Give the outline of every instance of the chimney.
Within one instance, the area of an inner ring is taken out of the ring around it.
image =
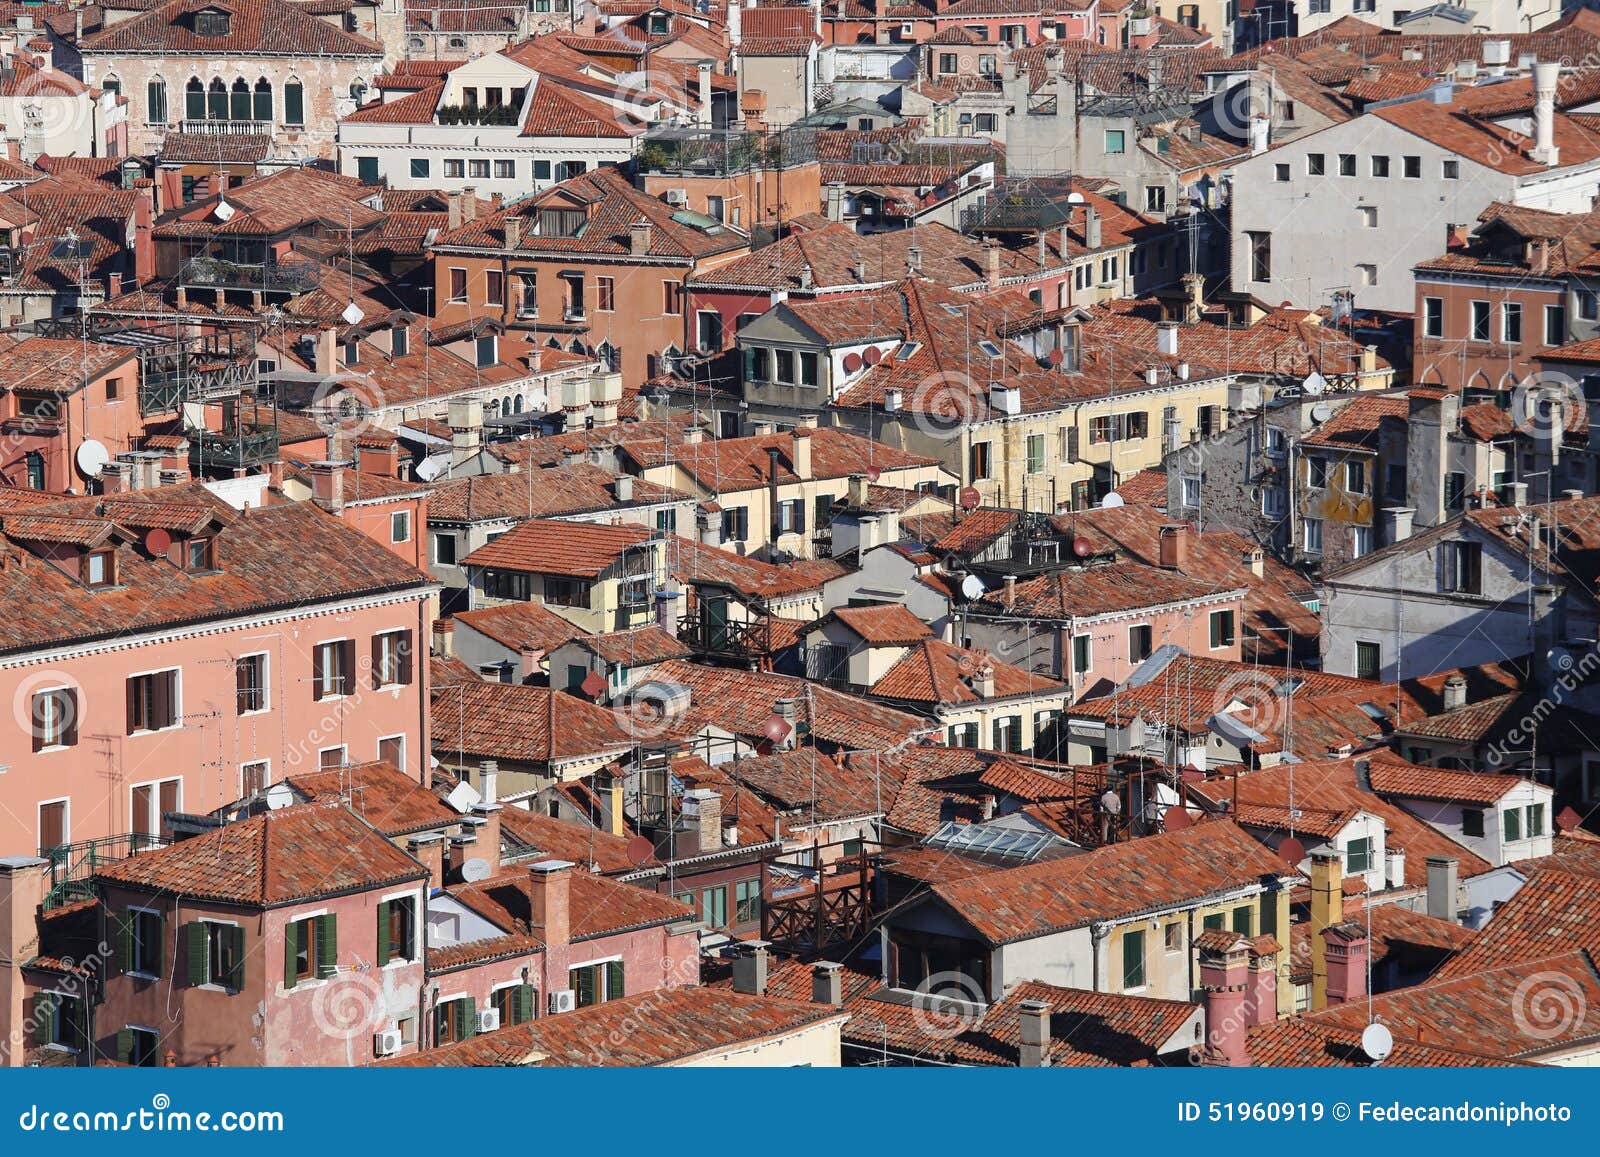
[[[345,499],[345,485],[348,462],[320,461],[311,464],[309,468],[312,478],[313,497],[317,504],[332,513],[337,514],[342,512]]]
[[[399,445],[397,440],[373,440],[364,443],[358,440],[357,447],[357,460],[358,470],[362,473],[390,478],[399,478]]]
[[[38,920],[40,907],[50,886],[50,865],[48,860],[32,856],[17,855],[0,858],[0,1033],[0,1065],[18,1067],[22,1066],[24,1041],[31,1043],[32,1034],[25,1031],[27,986],[23,982],[21,962],[39,954]]]
[[[477,193],[475,187],[469,186],[463,188],[461,193],[462,207],[462,218],[464,222],[470,222],[476,220],[477,214]]]
[[[1017,576],[1013,574],[1008,574],[1003,577],[1003,604],[1008,611],[1014,609],[1015,604]]]
[[[812,451],[812,435],[805,429],[796,429],[792,433],[791,461],[795,475],[802,480],[810,480],[813,476]]]
[[[137,287],[142,287],[155,276],[155,256],[153,238],[154,192],[153,182],[146,178],[137,178],[134,184],[136,195],[134,207],[134,279]]]
[[[1000,285],[1001,272],[1000,267],[1000,245],[992,240],[985,243],[984,249],[985,277],[987,287],[992,290],[998,289]]]
[[[478,858],[486,862],[490,876],[499,874],[501,863],[501,817],[502,805],[487,798],[473,807],[472,816],[480,821],[477,828],[477,840],[474,846]],[[486,774],[493,775],[485,768]]]
[[[825,208],[825,214],[830,221],[844,221],[844,187],[839,184],[829,184],[826,191]]]
[[[773,712],[788,725],[788,732],[782,740],[773,742],[773,752],[781,752],[791,750],[796,746],[798,725],[800,717],[800,700],[795,698],[785,698],[774,701]]]
[[[530,925],[538,931],[547,947],[568,945],[570,939],[570,885],[572,862],[561,860],[546,860],[529,865]]]
[[[713,62],[709,61],[700,61],[697,67],[697,97],[699,106],[697,110],[697,121],[702,128],[709,128],[712,123],[713,106],[712,79]]]
[[[986,663],[977,668],[970,680],[970,686],[974,693],[984,699],[992,699],[995,695],[995,673],[992,665]]]
[[[696,820],[698,852],[707,853],[719,850],[722,846],[721,832],[722,798],[719,793],[707,788],[695,788],[684,792],[684,816]]]
[[[479,792],[481,797],[481,803],[485,805],[498,805],[498,764],[496,760],[481,760],[479,767]]]
[[[633,222],[629,228],[629,246],[630,254],[636,256],[646,255],[650,251],[652,243],[652,227],[649,221],[641,219]]]
[[[1446,712],[1452,712],[1460,709],[1466,705],[1467,695],[1467,682],[1464,676],[1459,673],[1455,673],[1448,677],[1443,686],[1443,707]]]
[[[1391,507],[1382,510],[1382,524],[1385,544],[1392,544],[1409,538],[1413,531],[1413,521],[1416,513],[1414,508],[1402,507]]]
[[[615,501],[620,504],[625,504],[633,501],[634,489],[634,478],[629,475],[623,474],[617,476],[613,482],[613,492]]]
[[[447,410],[447,421],[452,435],[452,466],[458,466],[475,456],[481,447],[483,420],[482,401],[474,398],[450,400]]]
[[[1241,561],[1256,578],[1264,577],[1264,552],[1259,546],[1242,552]]]
[[[813,985],[812,1002],[838,1007],[843,1004],[842,981],[842,965],[834,962],[821,961],[812,965]]]
[[[1528,484],[1523,482],[1511,482],[1503,485],[1504,495],[1504,500],[1507,505],[1520,508],[1528,504]]]
[[[1177,323],[1172,321],[1164,321],[1157,324],[1157,337],[1158,353],[1168,357],[1178,357],[1179,345],[1179,327]]]
[[[1327,986],[1327,1001],[1329,1005],[1349,1003],[1364,998],[1367,993],[1367,966],[1369,946],[1365,926],[1355,921],[1346,921],[1334,925],[1322,931],[1322,949],[1326,954]]]
[[[458,191],[450,191],[447,195],[447,229],[453,231],[461,227],[463,219],[462,193]]]
[[[732,973],[733,991],[750,995],[763,996],[767,995],[769,963],[769,942],[761,940],[744,941],[736,945]]]
[[[315,344],[314,370],[317,375],[326,378],[338,372],[336,331],[330,326],[319,331]]]
[[[1459,862],[1455,857],[1439,856],[1428,856],[1426,860],[1427,878],[1426,891],[1428,916],[1454,923],[1458,923],[1458,907],[1457,884]]]
[[[1018,1015],[1020,1040],[1019,1067],[1048,1067],[1050,1063],[1051,1041],[1051,1006],[1047,1001],[1029,999],[1020,1002]]]
[[[624,792],[626,779],[619,769],[614,767],[605,785],[607,800],[606,812],[607,830],[609,834],[620,837],[626,835],[626,822]]]
[[[443,887],[444,881],[444,853],[445,837],[436,831],[412,837],[408,843],[409,853],[429,871],[429,887],[435,889]]]
[[[521,217],[508,212],[502,219],[502,224],[504,240],[504,249],[516,249],[520,247],[521,235]]]
[[[1251,1063],[1246,1040],[1252,1017],[1247,1008],[1248,962],[1246,942],[1242,936],[1212,929],[1198,938],[1200,985],[1204,992],[1207,1049],[1229,1067],[1247,1067]]]
[[[1560,73],[1560,62],[1540,62],[1533,65],[1533,84],[1535,97],[1534,118],[1534,146],[1531,152],[1531,159],[1536,163],[1551,167],[1559,165],[1559,150],[1553,142],[1555,99]]]
[[[442,657],[451,657],[454,653],[454,624],[453,619],[442,617],[435,619],[432,626],[432,653]]]
[[[1313,970],[1312,1010],[1320,1010],[1327,1005],[1327,966],[1326,945],[1322,932],[1343,919],[1343,876],[1342,861],[1337,852],[1323,850],[1311,855],[1310,906],[1309,934],[1312,938]]]
[[[1161,527],[1159,542],[1159,565],[1164,569],[1185,571],[1188,559],[1188,541],[1189,529],[1186,524],[1171,524]]]
[[[1102,223],[1099,215],[1092,205],[1085,205],[1085,211],[1084,228],[1085,248],[1090,251],[1098,250],[1102,243]]]
[[[1260,940],[1249,942],[1249,974],[1246,1008],[1251,1026],[1271,1023],[1278,1018],[1277,992],[1277,953],[1262,948]],[[1261,901],[1263,905],[1277,903],[1278,892],[1268,891],[1262,894]]]
[[[1184,324],[1191,325],[1198,324],[1202,315],[1205,302],[1204,289],[1205,283],[1203,275],[1198,273],[1185,273],[1180,280],[1186,295],[1184,306]]]

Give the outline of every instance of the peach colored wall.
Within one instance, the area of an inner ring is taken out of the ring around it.
[[[1075,697],[1124,681],[1140,663],[1129,660],[1128,631],[1131,626],[1150,624],[1152,650],[1171,644],[1197,656],[1233,661],[1242,660],[1242,600],[1211,603],[1185,612],[1171,611],[1127,616],[1061,631],[1061,651],[1065,663],[1070,664],[1072,652],[1071,634],[1089,633],[1092,637],[1090,670],[1086,676],[1075,676],[1071,679]],[[1210,645],[1210,612],[1231,609],[1234,613],[1234,644],[1214,650]]]
[[[38,804],[68,798],[68,839],[74,841],[132,831],[130,789],[133,784],[182,777],[181,810],[204,813],[240,796],[240,764],[265,759],[274,783],[289,773],[317,768],[319,750],[344,743],[353,762],[377,757],[380,737],[404,735],[406,771],[419,777],[429,748],[422,676],[431,623],[430,597],[412,594],[378,605],[326,611],[300,610],[284,620],[222,625],[189,637],[124,637],[101,645],[0,660],[0,710],[10,707],[0,744],[0,855],[36,853]],[[127,735],[126,680],[132,674],[179,667],[181,724],[164,732]],[[78,743],[73,747],[31,751],[30,710],[34,692],[60,686],[77,687],[80,708]],[[313,700],[311,647],[340,638],[356,639],[358,693],[343,699]],[[370,637],[398,628],[414,631],[413,683],[397,688],[373,689],[369,683]],[[236,709],[233,659],[254,652],[268,653],[269,708],[242,717]],[[49,565],[31,558],[29,566]]]
[[[0,404],[0,474],[9,485],[28,486],[26,459],[29,452],[38,451],[45,459],[45,489],[52,492],[86,492],[86,481],[74,466],[77,449],[88,439],[99,440],[113,456],[134,448],[135,441],[145,433],[137,401],[139,378],[137,359],[131,358],[113,370],[90,381],[86,388],[61,400],[58,419],[20,417],[18,395],[8,392]],[[118,381],[118,398],[108,398],[108,381]]]

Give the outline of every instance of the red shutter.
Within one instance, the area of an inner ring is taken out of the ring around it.
[[[371,683],[374,688],[381,688],[384,684],[384,678],[385,674],[383,660],[385,635],[379,634],[371,637]]]
[[[341,694],[350,695],[355,693],[356,646],[354,640],[344,640],[339,645],[340,654],[339,673],[339,690]]]
[[[399,682],[409,686],[413,681],[414,632],[408,629],[400,633],[398,642],[399,650],[398,660],[399,670]]]
[[[326,666],[327,650],[324,645],[314,645],[312,656],[312,675],[314,700],[325,698],[327,673]]]
[[[78,743],[79,731],[79,714],[80,700],[77,688],[66,688],[60,694],[65,711],[63,742],[65,746],[74,746]]]
[[[138,728],[140,709],[140,677],[128,678],[126,683],[127,695],[127,734],[132,735]]]

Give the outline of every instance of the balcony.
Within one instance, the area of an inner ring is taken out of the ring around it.
[[[68,844],[41,848],[39,855],[50,862],[51,886],[42,905],[46,911],[96,896],[93,876],[100,866],[121,861],[143,851],[168,845],[172,842],[167,836],[144,833],[128,833]]]
[[[586,314],[585,309],[581,306],[569,306],[563,309],[563,318],[566,323],[580,323],[586,321]]]
[[[208,469],[242,469],[274,461],[279,452],[279,435],[275,426],[255,425],[232,430],[214,431],[193,431],[188,433],[190,466],[196,475],[202,475]]]
[[[240,120],[184,119],[179,124],[179,131],[185,133],[220,135],[272,135],[272,122],[260,120]]]
[[[182,268],[181,281],[187,286],[256,291],[270,291],[294,293],[306,292],[316,287],[319,280],[319,268],[310,262],[285,265],[270,262],[250,263],[231,261],[213,257],[199,256],[190,259]]]
[[[712,658],[747,660],[769,657],[786,645],[784,639],[776,638],[771,617],[765,616],[747,621],[729,620],[697,614],[687,615],[680,620],[679,639],[695,652]]]

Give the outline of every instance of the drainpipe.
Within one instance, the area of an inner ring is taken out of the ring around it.
[[[780,451],[775,447],[769,447],[767,451],[769,471],[768,485],[769,489],[769,535],[772,553],[777,554],[780,523],[778,505],[778,462]]]

